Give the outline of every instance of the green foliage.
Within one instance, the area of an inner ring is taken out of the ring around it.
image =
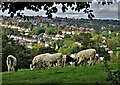
[[[110,61],[114,63],[114,62],[119,63],[119,60],[117,59],[119,59],[117,55],[117,51],[116,53],[115,50],[113,54],[110,54]]]
[[[61,35],[62,35],[62,31],[60,30],[58,30],[58,34]]]
[[[2,21],[1,24],[5,24],[5,21]]]
[[[35,44],[31,47],[34,48],[38,48],[45,47],[43,43],[43,45],[39,44]]]
[[[64,42],[65,46],[66,44],[68,48],[70,46],[75,42],[69,39],[65,39]]]
[[[3,27],[2,30],[4,33],[2,34],[10,35],[21,36],[20,32],[16,29],[6,28]]]
[[[103,36],[107,38],[109,37],[109,35],[107,31],[103,31],[101,34],[101,36]]]
[[[104,61],[104,63],[108,77],[107,76],[107,81],[111,81],[109,82],[113,85],[119,85],[120,83],[119,79],[120,81],[120,71],[117,67],[117,70],[113,71],[112,70],[106,61]]]
[[[110,59],[110,55],[107,50],[106,52],[104,47],[97,47],[95,48],[100,57],[105,57],[105,58],[108,62]]]
[[[57,51],[61,53],[63,54],[68,55],[70,55],[71,54],[69,50],[71,50],[67,48],[65,49],[61,49]]]
[[[10,20],[5,23],[8,25],[13,25],[12,20],[11,22]]]
[[[47,27],[45,31],[45,33],[49,35],[53,35],[57,34],[56,30],[54,28],[48,27]]]
[[[32,31],[33,36],[34,35],[38,35],[42,33],[45,33],[45,29],[43,28],[36,27],[38,28],[34,28]]]
[[[64,42],[63,44],[64,40],[56,40],[58,41],[54,40],[56,41],[52,41],[52,43],[50,45],[55,49],[57,45],[59,50],[61,48],[62,48],[64,44]]]
[[[2,27],[2,33],[7,35],[12,34],[13,33],[13,29],[7,28]],[[4,32],[5,33],[3,33],[3,32]]]
[[[107,42],[108,47],[110,50],[114,50],[117,46],[117,44],[115,43],[116,42],[111,39],[108,39]]]
[[[47,53],[55,53],[58,52],[53,49],[54,48],[46,47],[41,47],[39,48],[33,48],[31,49],[31,53],[30,54],[32,58],[37,55]]]
[[[81,49],[79,45],[73,44],[71,48],[68,49],[70,49],[70,53],[73,54],[79,52]]]
[[[116,37],[116,32],[114,30],[111,34],[111,37]]]
[[[61,53],[69,55],[75,53],[79,52],[81,50],[80,46],[74,43],[75,42],[69,39],[65,39],[63,43],[62,42],[62,46],[59,50],[60,53],[61,51]]]
[[[13,35],[18,36],[20,36],[20,32],[16,29],[14,29],[14,31]]]
[[[70,34],[66,34],[65,33],[64,38],[71,38],[71,35]]]
[[[93,34],[91,39],[99,43],[101,40],[99,39],[101,39],[100,35],[96,34]]]
[[[78,34],[80,35],[75,35],[74,37],[74,41],[80,42],[83,46],[83,48],[89,48],[91,42],[92,43],[91,39],[92,37],[93,36],[89,33],[81,32],[81,33]]]
[[[19,21],[18,26],[26,28],[28,28],[32,26],[32,23],[30,22],[20,22]]]

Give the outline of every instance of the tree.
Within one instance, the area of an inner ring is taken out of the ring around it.
[[[38,28],[34,28],[31,33],[34,35],[38,35],[42,33],[45,33],[45,29],[43,28],[42,28],[36,27]]]
[[[56,30],[54,28],[48,27],[47,27],[45,31],[45,33],[49,35],[53,35],[57,34]]]
[[[107,38],[109,37],[109,35],[107,31],[103,31],[101,34],[101,36],[103,36]]]
[[[8,25],[13,25],[12,21],[8,21],[7,24]]]
[[[71,38],[71,35],[70,34],[66,34],[65,33],[64,38]]]
[[[16,29],[14,29],[14,35],[16,36],[20,35],[20,32]]]
[[[73,43],[71,48],[70,49],[71,54],[73,54],[79,52],[81,50],[79,45]]]
[[[45,46],[38,48],[33,48],[31,49],[31,53],[30,54],[31,58],[35,57],[37,55],[47,53],[57,53],[57,51],[52,48],[48,47],[43,47]]]
[[[10,11],[8,12],[11,16],[12,18],[17,11],[18,11],[24,10],[25,6],[26,8],[32,10],[36,12],[42,9],[42,7],[43,5],[43,9],[47,12],[45,14],[49,17],[47,18],[52,18],[52,13],[56,13],[58,10],[58,9],[55,5],[54,7],[54,3],[58,4],[62,4],[62,8],[61,8],[63,13],[67,11],[68,9],[68,7],[70,7],[72,11],[73,10],[80,12],[82,9],[83,11],[83,12],[88,14],[88,18],[92,19],[94,17],[93,12],[94,11],[90,9],[91,4],[93,0],[89,1],[83,2],[48,2],[50,3],[46,2],[18,2],[20,3],[16,2],[3,2],[1,6],[2,12],[3,12],[8,9]],[[111,0],[113,1],[109,0],[105,1],[106,0],[98,0],[98,4],[102,4],[103,5],[108,4],[108,5],[113,3],[115,1],[116,3],[116,0]],[[25,17],[23,16],[26,16],[22,14],[24,13],[18,12],[17,15],[17,16],[24,17],[24,19],[28,19]],[[76,3],[76,7],[74,6]]]
[[[111,40],[113,39],[108,39],[107,41],[107,45],[110,50],[112,50],[116,49],[117,45],[114,41]]]
[[[89,47],[91,42],[92,35],[89,33],[88,33],[83,32],[79,33],[79,35],[75,35],[74,37],[74,41],[80,42],[83,46],[83,49],[85,49]]]
[[[31,27],[32,23],[30,22],[20,22],[17,24],[21,27],[27,28]]]
[[[58,48],[56,49],[61,49],[59,48],[63,47],[64,43],[63,44],[64,40],[56,40],[58,41],[54,40],[56,41],[52,41],[51,45],[50,43],[51,47],[53,47],[55,50],[58,45]]]
[[[39,44],[35,44],[31,47],[34,48],[40,48],[45,47],[43,43],[43,45]]]

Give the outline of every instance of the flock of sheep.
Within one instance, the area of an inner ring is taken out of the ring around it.
[[[75,54],[70,55],[72,56],[61,54],[63,53],[53,53],[55,54],[46,53],[35,56],[32,61],[32,64],[30,64],[30,68],[31,70],[36,69],[44,69],[52,67],[59,66],[63,67],[64,66],[71,65],[76,66],[85,64],[94,65],[100,61],[103,61],[104,59],[105,58],[100,59],[102,58],[100,57],[96,54],[96,50],[94,49],[85,49],[87,50],[83,50]],[[8,72],[12,71],[16,71],[17,67],[16,69],[17,63],[17,59],[12,55],[10,55],[7,57],[6,64],[7,62]]]

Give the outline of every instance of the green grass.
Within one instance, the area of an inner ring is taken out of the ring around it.
[[[94,66],[84,66],[72,67],[68,66],[64,67],[56,67],[44,70],[32,70],[32,71],[28,69],[18,70],[20,71],[12,73],[4,72],[2,74],[2,82],[5,83],[93,83],[97,82],[102,83],[106,83],[107,75],[105,68],[103,63],[99,64],[98,64]],[[109,63],[109,64],[113,71],[114,70],[118,69],[118,64],[116,63]]]

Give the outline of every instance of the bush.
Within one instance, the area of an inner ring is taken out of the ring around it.
[[[118,63],[118,58],[116,54],[116,53],[112,54],[110,56],[110,61],[114,63],[114,62]]]
[[[107,81],[110,81],[112,85],[120,85],[120,70],[118,69],[114,71],[112,71],[110,67],[106,61],[104,61],[104,63],[106,70],[108,76]]]

